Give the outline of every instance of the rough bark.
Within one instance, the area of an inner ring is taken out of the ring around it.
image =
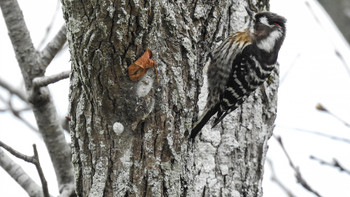
[[[197,117],[200,88],[203,84],[203,68],[207,59],[208,52],[231,33],[243,27],[246,19],[246,12],[244,8],[247,4],[245,0],[225,1],[158,1],[121,0],[87,1],[62,0],[72,64],[72,70],[70,90],[70,121],[77,195],[82,196],[163,196],[261,196],[261,184],[268,139],[272,133],[276,110],[277,74],[273,77],[272,83],[266,83],[264,88],[258,91],[239,109],[226,118],[223,124],[216,129],[209,131],[205,128],[194,143],[188,142],[187,137]],[[139,82],[132,82],[127,75],[127,66],[133,63],[147,48],[151,49],[157,64],[159,82],[157,82],[154,69],[150,69]],[[259,5],[266,8],[268,1],[261,1]]]

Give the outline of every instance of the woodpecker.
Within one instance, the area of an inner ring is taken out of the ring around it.
[[[243,103],[245,99],[268,79],[275,66],[280,48],[284,40],[286,32],[286,19],[283,17],[274,13],[266,11],[262,12],[254,13],[247,7],[247,11],[250,17],[250,21],[247,28],[234,33],[226,39],[210,54],[211,60],[207,73],[208,81],[208,94],[206,107],[201,117],[194,126],[191,132],[190,138],[194,139],[196,136],[213,115],[217,114],[212,126],[214,127],[228,114],[234,110]]]

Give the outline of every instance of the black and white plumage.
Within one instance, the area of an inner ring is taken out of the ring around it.
[[[206,106],[202,116],[194,126],[191,132],[190,138],[194,138],[213,115],[217,114],[213,123],[213,127],[217,125],[225,116],[234,110],[254,91],[266,81],[275,67],[279,51],[285,37],[286,31],[285,24],[287,20],[283,17],[271,12],[260,12],[254,15],[248,8],[247,10],[252,19],[247,28],[241,31],[236,32],[231,36],[222,42],[211,54],[211,61],[207,71],[208,83],[208,96]]]

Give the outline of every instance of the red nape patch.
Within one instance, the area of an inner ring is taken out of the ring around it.
[[[275,22],[274,25],[281,27],[280,24],[279,24]]]

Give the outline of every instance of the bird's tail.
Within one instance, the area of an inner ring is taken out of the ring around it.
[[[231,111],[227,111],[221,112],[223,111],[219,110],[217,117],[214,121],[212,127],[213,128],[222,120],[224,120],[222,119],[226,117],[225,116],[229,114]]]
[[[193,127],[190,135],[190,139],[194,139],[196,136],[201,130],[204,126],[209,120],[219,109],[219,105],[217,104],[204,112],[200,119],[196,122],[194,127]]]

